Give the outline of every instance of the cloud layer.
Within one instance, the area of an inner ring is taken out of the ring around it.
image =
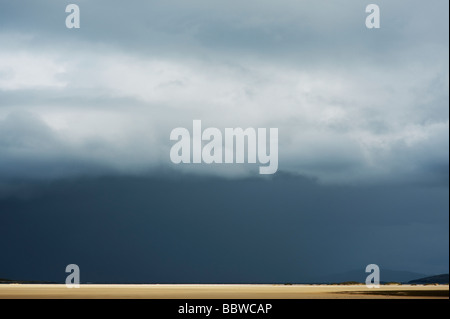
[[[229,176],[246,176],[255,174],[257,167],[240,167],[174,166],[169,159],[170,131],[176,127],[191,127],[193,119],[199,119],[208,127],[279,127],[280,171],[313,177],[326,183],[370,182],[416,182],[448,185],[449,78],[448,73],[448,1],[437,1],[431,6],[419,1],[379,1],[382,14],[382,29],[370,31],[364,27],[365,7],[358,1],[349,1],[343,5],[333,2],[279,1],[228,1],[213,4],[209,1],[135,1],[126,5],[119,1],[79,2],[82,19],[81,30],[67,30],[64,25],[66,4],[54,1],[1,3],[0,33],[0,184],[19,179],[60,177],[111,172],[139,174],[163,169]],[[42,15],[33,14],[38,8]]]

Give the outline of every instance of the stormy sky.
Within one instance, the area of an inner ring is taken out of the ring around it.
[[[208,1],[204,0],[118,1],[0,0],[0,277],[61,281],[66,264],[78,262],[87,281],[201,282],[285,282],[306,281],[324,274],[357,269],[373,262],[387,268],[431,274],[448,273],[449,87],[449,3],[443,0],[423,1],[338,1],[250,0]],[[169,158],[171,130],[179,126],[192,130],[192,120],[201,120],[205,127],[279,128],[279,168],[276,176],[259,176],[255,165],[174,165]],[[381,8],[381,29],[367,29],[365,7],[376,2]],[[72,2],[80,5],[81,29],[67,29],[65,7]]]

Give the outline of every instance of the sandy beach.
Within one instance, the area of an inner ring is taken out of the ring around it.
[[[378,289],[370,289],[363,285],[227,285],[83,285],[79,288],[68,288],[64,285],[52,285],[2,284],[0,288],[0,299],[136,299],[384,299],[429,298],[448,299],[449,285],[430,286],[414,285],[382,286]]]

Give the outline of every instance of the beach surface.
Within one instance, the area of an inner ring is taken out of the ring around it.
[[[102,285],[90,284],[82,285],[78,288],[68,288],[64,285],[56,284],[1,284],[0,289],[0,299],[386,299],[425,298],[448,299],[449,285],[434,286],[410,285],[383,285],[379,288],[370,289],[363,285],[145,285]]]

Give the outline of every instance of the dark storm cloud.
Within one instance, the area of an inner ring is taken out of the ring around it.
[[[307,179],[280,176],[270,181],[252,179],[233,181],[172,175],[171,178],[104,178],[41,184],[29,188],[27,199],[8,198],[0,201],[1,248],[3,261],[0,267],[1,276],[63,281],[65,265],[76,262],[81,268],[83,282],[216,283],[307,282],[328,274],[354,269],[364,270],[365,264],[378,263],[382,269],[398,269],[430,274],[446,272],[448,268],[448,194],[447,189],[414,187],[323,187]]]

